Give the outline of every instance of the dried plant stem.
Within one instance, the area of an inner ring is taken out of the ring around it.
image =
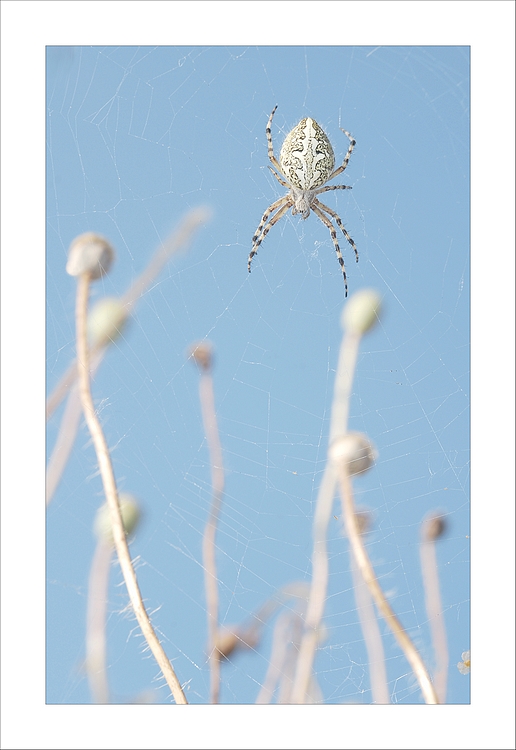
[[[46,473],[46,504],[49,505],[53,497],[62,476],[65,467],[68,461],[76,436],[82,414],[82,408],[78,394],[77,384],[76,381],[71,387],[61,421],[57,437],[53,447],[52,452],[48,461]],[[76,373],[78,364],[74,363]]]
[[[46,419],[48,420],[64,398],[68,395],[67,404],[62,419],[57,439],[48,464],[47,479],[46,503],[49,504],[58,485],[72,449],[79,426],[82,409],[77,393],[77,362],[73,361],[48,398],[46,408]],[[197,228],[208,220],[210,213],[206,207],[198,207],[187,214],[177,228],[156,251],[145,270],[133,283],[120,300],[128,316],[138,300],[155,279],[171,256],[187,248]],[[99,341],[90,348],[90,372],[92,378],[100,365],[108,347],[105,341]]]
[[[128,315],[137,301],[156,278],[170,258],[182,250],[186,250],[196,231],[210,218],[211,212],[207,207],[200,206],[189,211],[177,227],[157,250],[144,270],[122,297],[121,301],[127,308]],[[46,406],[46,419],[48,420],[62,400],[69,392],[77,376],[77,362],[72,362],[48,398]],[[91,347],[90,356],[93,362],[93,355],[100,355],[97,366],[101,361],[107,349],[105,341]]]
[[[87,341],[86,326],[90,279],[89,274],[85,273],[78,277],[76,310],[77,348],[77,361],[80,397],[87,424],[94,444],[107,503],[109,508],[114,542],[120,565],[134,612],[143,634],[170,688],[175,701],[182,704],[187,702],[178,679],[153,629],[144,606],[129,551],[120,511],[117,490],[109,450],[100,423],[96,415],[90,389],[89,364],[89,351]]]
[[[48,421],[61,402],[68,394],[69,398],[73,392],[73,388],[76,383],[78,370],[76,360],[73,360],[61,378],[48,398],[46,404],[46,420]],[[104,355],[107,348],[105,344],[90,347],[90,362],[92,375],[98,367]]]
[[[347,332],[343,337],[340,349],[335,381],[330,423],[329,446],[339,437],[346,434],[348,428],[349,408],[352,391],[352,387],[361,338],[360,334]]]
[[[318,632],[324,611],[328,581],[329,567],[326,542],[328,525],[331,515],[336,483],[336,476],[333,466],[328,462],[320,485],[315,512],[313,530],[314,541],[312,556],[312,577],[306,617],[305,628],[301,641],[291,698],[293,704],[304,704],[308,697],[314,659],[319,637]]]
[[[297,612],[287,612],[289,629],[286,635],[286,644],[287,646],[279,677],[277,699],[277,704],[292,704],[291,696],[297,661],[298,651],[303,630],[303,621]]]
[[[46,504],[49,505],[59,484],[65,467],[67,463],[75,441],[82,415],[82,407],[78,393],[77,372],[77,364],[74,360],[73,367],[75,375],[71,382],[70,388],[59,428],[58,434],[47,465],[46,478]],[[104,353],[93,349],[90,352],[90,380],[94,377]]]
[[[314,659],[319,638],[318,634],[324,611],[327,591],[329,567],[326,542],[327,532],[337,485],[337,474],[332,461],[327,461],[316,503],[313,528],[312,579],[306,617],[306,626],[301,642],[292,695],[292,703],[304,703],[308,696]],[[352,384],[361,336],[354,334],[345,334],[341,345],[335,383],[330,425],[329,445],[338,437],[346,433]]]
[[[203,540],[203,564],[204,568],[208,626],[208,642],[210,669],[210,699],[212,704],[219,703],[220,687],[220,654],[216,647],[216,642],[218,631],[218,581],[216,565],[216,533],[221,507],[224,488],[224,475],[222,451],[217,423],[211,366],[201,373],[199,388],[201,409],[210,458],[212,481],[212,502],[209,516],[205,529]]]
[[[368,656],[373,703],[378,705],[391,703],[388,688],[384,652],[379,625],[370,592],[356,563],[355,555],[351,555],[351,562],[354,590],[356,603]]]
[[[354,506],[353,491],[352,484],[346,464],[342,463],[338,471],[342,508],[346,523],[346,529],[354,557],[358,568],[372,596],[379,611],[387,622],[413,670],[421,688],[425,702],[429,704],[438,704],[439,700],[427,670],[418,652],[388,602],[379,584],[364,546]]]
[[[121,299],[122,303],[130,310],[155,280],[170,258],[180,252],[185,252],[188,248],[196,231],[209,220],[212,212],[207,206],[199,206],[190,210],[183,218],[177,227],[166,239],[155,252],[146,268],[135,280]]]
[[[430,625],[436,661],[436,668],[434,676],[435,687],[440,703],[446,703],[447,677],[449,660],[444,619],[439,586],[439,581],[436,554],[436,545],[434,539],[423,538],[420,547],[420,554],[425,594],[427,613]]]
[[[273,633],[273,639],[270,659],[267,672],[256,700],[256,705],[262,705],[271,703],[277,685],[280,681],[283,673],[290,641],[290,630],[291,626],[290,619],[290,613],[282,613],[277,619]]]
[[[109,571],[114,547],[101,538],[97,545],[92,562],[89,581],[88,596],[86,645],[86,665],[90,687],[93,699],[96,703],[103,704],[109,703],[109,691],[106,668],[106,613],[108,594]]]

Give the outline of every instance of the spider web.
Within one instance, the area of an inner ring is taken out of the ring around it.
[[[198,374],[184,354],[190,343],[208,338],[216,348],[215,391],[227,484],[217,538],[221,624],[241,624],[285,585],[310,580],[312,517],[326,457],[330,405],[340,337],[339,317],[344,301],[342,278],[329,233],[313,214],[306,222],[289,214],[265,238],[248,277],[246,264],[252,235],[266,207],[283,192],[268,170],[265,124],[273,106],[279,104],[272,131],[276,155],[287,132],[304,116],[314,116],[330,138],[339,164],[349,145],[340,127],[350,131],[358,143],[342,181],[354,190],[325,196],[358,245],[359,265],[341,236],[351,294],[362,287],[376,287],[385,302],[380,326],[362,344],[351,403],[350,428],[367,433],[379,451],[376,467],[356,482],[357,502],[374,514],[367,546],[384,590],[431,670],[435,666],[419,562],[419,526],[424,516],[437,508],[446,514],[448,530],[437,551],[450,659],[448,702],[469,702],[469,680],[454,667],[469,645],[469,206],[469,57],[467,48],[238,48],[94,47],[48,49],[48,219],[47,228],[48,298],[47,346],[48,384],[51,389],[74,355],[74,283],[64,272],[67,248],[74,236],[93,229],[110,238],[118,254],[115,270],[98,284],[93,298],[120,295],[144,268],[154,250],[187,211],[201,204],[213,207],[214,217],[195,239],[191,252],[169,265],[139,301],[132,323],[104,360],[93,392],[112,452],[119,488],[140,497],[144,518],[131,548],[148,608],[191,703],[207,703],[209,686],[201,545],[211,497],[210,468],[198,401]],[[90,528],[103,496],[89,439],[83,427],[48,514],[48,703],[83,703],[91,700],[83,667],[87,579],[95,542]],[[332,704],[372,702],[368,658],[361,632],[340,508],[336,503],[329,531],[330,580],[324,620],[325,634],[315,664],[321,702]],[[168,688],[156,678],[156,664],[144,654],[116,564],[112,569],[108,624],[109,680],[115,701],[170,702]],[[269,665],[276,614],[265,624],[260,644],[222,664],[222,702],[254,703]],[[381,621],[390,696],[393,703],[422,703],[421,694],[404,657]],[[49,449],[53,444],[58,418],[49,427]],[[305,71],[293,81],[289,70]]]

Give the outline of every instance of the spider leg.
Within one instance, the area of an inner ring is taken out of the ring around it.
[[[356,142],[347,130],[340,129],[349,137],[350,143],[347,153],[341,166],[334,171],[328,178],[327,181],[330,181],[345,170],[347,166],[354,148],[356,144]]]
[[[313,205],[312,209],[322,222],[326,225],[329,230],[334,246],[343,274],[345,289],[345,297],[347,297],[348,291],[347,279],[345,265],[339,245],[335,228],[332,224],[328,217],[326,217],[322,210],[322,203],[317,205]]]
[[[251,264],[252,260],[263,240],[272,227],[280,220],[288,210],[292,204],[289,196],[284,196],[272,204],[265,212],[252,240],[253,244],[248,260],[248,271],[251,272]],[[278,209],[271,219],[267,221],[268,217],[277,209]]]
[[[324,192],[340,189],[352,189],[352,186],[340,185],[336,185],[332,186],[328,186],[320,188],[315,189],[315,194],[317,195]]]
[[[278,105],[276,105],[272,111],[271,115],[270,115],[266,129],[266,134],[268,145],[268,157],[273,165],[277,171],[281,173],[281,169],[279,164],[274,154],[273,147],[271,131],[272,120]]]
[[[353,240],[345,228],[338,214],[327,206],[316,199],[315,198],[315,202],[318,207],[333,217],[339,227],[342,231],[347,240],[354,250],[357,263],[359,259],[358,252],[355,244]]]
[[[283,179],[279,176],[273,168],[269,166],[269,168],[271,172],[276,178],[281,185],[288,189],[290,189],[290,185]]]

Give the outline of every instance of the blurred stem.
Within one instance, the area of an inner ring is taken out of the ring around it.
[[[78,370],[77,361],[73,359],[71,363],[56,385],[53,391],[48,398],[46,404],[46,420],[48,421],[57,407],[67,395],[71,396],[73,392],[73,387],[76,383]],[[91,371],[96,370],[104,355],[107,347],[104,343],[91,347],[90,353]]]
[[[329,567],[327,549],[327,532],[337,485],[337,474],[332,461],[327,460],[317,499],[314,517],[313,530],[312,578],[307,610],[305,630],[301,642],[292,695],[292,703],[304,703],[308,695],[316,649],[319,638],[318,633],[322,620],[327,593]],[[361,336],[354,334],[345,333],[340,350],[335,382],[330,424],[329,446],[340,436],[346,434],[352,385]]]
[[[201,372],[199,388],[200,402],[204,427],[210,458],[212,482],[212,502],[209,516],[205,529],[203,540],[203,561],[205,577],[205,586],[208,626],[208,642],[210,669],[210,688],[211,704],[219,703],[220,687],[220,654],[217,649],[216,642],[218,631],[218,582],[216,564],[216,533],[221,507],[224,489],[224,476],[222,452],[217,424],[211,364]]]
[[[388,688],[384,652],[380,630],[372,598],[356,561],[355,555],[351,554],[351,563],[355,597],[356,603],[368,656],[373,703],[378,705],[391,703]]]
[[[436,668],[434,677],[435,687],[440,703],[446,703],[447,678],[449,659],[447,646],[445,624],[440,593],[437,563],[435,538],[426,536],[423,530],[420,548],[420,556],[425,593],[426,609],[430,625],[436,661]]]
[[[337,367],[330,423],[329,446],[338,438],[346,434],[348,428],[349,408],[352,391],[352,387],[360,343],[362,336],[346,332],[343,337]]]
[[[365,549],[354,506],[353,489],[347,465],[343,462],[338,470],[342,508],[346,523],[346,529],[354,557],[358,568],[373,598],[378,609],[388,624],[411,666],[422,690],[423,696],[427,704],[438,704],[439,700],[426,668],[418,652],[388,602],[379,584]]]
[[[71,452],[82,414],[82,408],[78,394],[77,384],[76,383],[70,387],[71,389],[61,421],[58,434],[48,461],[46,473],[46,504],[48,505],[51,501],[58,485]],[[75,372],[77,372],[77,365],[75,362]]]
[[[46,419],[48,420],[62,400],[68,396],[65,412],[62,418],[58,436],[48,464],[46,488],[46,503],[49,504],[58,485],[72,449],[78,429],[82,409],[77,392],[76,381],[78,369],[75,359],[63,375],[47,400],[46,409]],[[170,257],[182,249],[186,249],[197,228],[208,220],[210,213],[207,208],[201,207],[191,210],[176,229],[157,250],[143,272],[133,283],[120,300],[122,305],[127,309],[127,317],[136,303],[160,272]],[[92,377],[100,365],[109,345],[104,341],[100,341],[91,347],[89,352],[90,362],[90,372]]]
[[[94,703],[104,704],[109,703],[109,691],[106,668],[106,614],[108,595],[109,572],[113,551],[113,545],[99,538],[92,562],[89,581],[88,598],[86,644],[86,661],[88,677]]]
[[[289,629],[286,635],[286,649],[279,676],[278,687],[277,704],[292,704],[291,696],[295,672],[298,651],[302,634],[303,622],[297,612],[287,612]]]
[[[155,279],[171,256],[182,250],[186,250],[197,229],[207,222],[211,214],[210,209],[200,206],[188,212],[175,230],[171,233],[154,254],[145,269],[136,279],[121,299],[122,303],[127,306],[128,314],[138,300]],[[69,392],[77,376],[77,363],[73,361],[59,381],[47,400],[46,409],[46,419],[48,420],[62,400]],[[99,354],[99,365],[107,349],[105,341],[91,347],[90,356],[93,360],[93,355]]]
[[[76,378],[77,372],[77,362],[73,361],[74,377],[70,382],[70,389],[61,421],[56,441],[47,465],[46,478],[46,505],[50,503],[60,481],[71,452],[79,426],[82,415],[82,407],[78,392],[78,386]],[[103,352],[93,349],[90,353],[90,378],[93,378],[103,356]]]
[[[90,369],[86,327],[90,281],[90,275],[86,273],[78,277],[76,309],[77,349],[77,361],[80,397],[87,424],[94,444],[107,503],[109,507],[113,537],[118,558],[133,609],[142,632],[171,690],[176,703],[187,703],[186,699],[176,675],[158,640],[151,624],[144,606],[131,559],[121,515],[116,485],[109,450],[100,423],[96,415],[90,388]]]
[[[284,671],[284,667],[287,657],[287,653],[290,641],[290,613],[281,613],[277,619],[274,629],[273,634],[272,648],[267,671],[256,700],[257,705],[269,704],[272,701],[276,687],[279,682]]]

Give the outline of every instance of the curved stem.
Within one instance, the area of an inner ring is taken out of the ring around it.
[[[346,527],[353,554],[357,565],[378,609],[388,624],[411,666],[418,681],[427,704],[438,704],[439,702],[436,692],[424,663],[414,645],[389,604],[379,584],[375,573],[364,546],[363,541],[354,507],[353,491],[347,465],[343,462],[338,471],[343,512],[346,522]]]
[[[372,598],[368,588],[357,565],[355,556],[351,554],[351,566],[356,604],[368,656],[372,696],[374,705],[391,704],[388,686],[383,645],[379,625]]]
[[[90,279],[89,274],[83,274],[78,279],[76,310],[77,348],[77,361],[80,398],[88,427],[94,444],[106,498],[109,508],[114,542],[120,565],[134,612],[143,634],[171,690],[176,703],[188,703],[176,675],[153,629],[144,606],[129,551],[120,511],[117,488],[108,447],[99,421],[96,414],[90,388],[89,350],[87,340],[86,326]]]
[[[436,553],[436,539],[423,537],[420,548],[421,563],[425,593],[426,606],[432,637],[436,662],[434,677],[436,691],[441,703],[446,703],[447,678],[449,661],[443,610],[440,593]]]
[[[106,667],[106,615],[110,564],[113,551],[113,546],[100,538],[97,545],[92,562],[89,580],[87,614],[86,647],[86,667],[92,695],[95,702],[101,704],[109,703],[109,691]]]
[[[211,213],[209,208],[201,206],[190,210],[185,216],[180,224],[158,249],[151,259],[148,265],[123,296],[121,300],[127,307],[128,313],[142,295],[155,279],[171,256],[182,250],[186,250],[196,230],[209,220]],[[73,360],[47,400],[46,409],[46,416],[47,422],[61,402],[69,392],[77,376],[77,363]],[[106,343],[101,343],[93,346],[90,352],[90,358],[99,353],[98,367],[107,349]]]
[[[306,617],[306,626],[301,642],[292,695],[292,703],[304,703],[308,695],[316,649],[319,638],[318,633],[324,612],[328,582],[329,568],[326,542],[328,525],[331,517],[332,507],[337,485],[337,475],[332,461],[327,460],[317,499],[313,526],[312,579]],[[352,385],[359,347],[360,339],[358,335],[346,334],[343,338],[340,350],[335,382],[330,424],[329,446],[338,436],[346,434]]]
[[[211,704],[219,703],[220,683],[220,654],[217,649],[216,642],[218,631],[218,582],[216,564],[216,533],[224,489],[224,476],[222,450],[219,437],[216,415],[212,376],[210,369],[201,375],[199,390],[204,427],[210,456],[212,479],[212,503],[203,538],[203,557],[205,577],[205,587],[207,607],[210,672],[210,684]]]

